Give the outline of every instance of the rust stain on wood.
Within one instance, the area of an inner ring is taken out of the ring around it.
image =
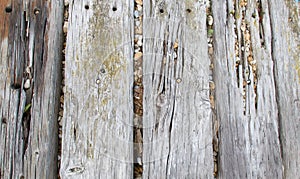
[[[1,0],[0,3],[0,25],[1,23],[0,30],[0,39],[1,41],[6,38],[8,37],[8,35],[9,23],[8,18],[13,9],[12,10],[12,6],[10,0]]]

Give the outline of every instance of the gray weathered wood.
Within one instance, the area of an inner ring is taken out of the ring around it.
[[[132,15],[133,9],[133,1],[128,0],[116,1],[99,1],[95,0],[91,1],[79,0],[81,1],[70,1],[69,8],[69,20],[66,53],[64,106],[62,144],[62,160],[60,173],[62,178],[131,178],[133,175],[133,166],[132,162],[133,158],[133,98],[132,94],[133,72],[133,19]]]
[[[143,178],[223,178],[299,178],[300,152],[300,56],[300,31],[299,8],[293,0],[280,0],[276,2],[269,0],[250,1],[244,0],[207,1],[203,0],[134,0],[143,5],[143,15],[136,13],[133,0],[100,1],[96,0],[64,0],[69,3],[69,19],[68,30],[65,69],[64,105],[62,139],[61,168],[57,171],[58,130],[57,119],[58,114],[61,76],[63,5],[61,0],[44,1],[30,0],[0,0],[0,9],[0,178],[56,178],[59,171],[60,178],[133,178],[134,164],[142,156]],[[136,107],[139,121],[134,125],[133,108],[134,74],[140,81],[138,98],[143,97],[143,106]],[[134,34],[143,33],[143,49],[136,55],[143,60],[133,62]],[[137,29],[134,33],[134,16],[141,16],[143,30]],[[139,137],[137,145],[132,142],[135,128],[139,128]],[[139,62],[143,62],[143,80],[137,70]],[[139,148],[134,152],[134,145]]]
[[[279,131],[282,151],[281,152],[283,162],[284,178],[299,178],[300,174],[299,168],[300,164],[300,88],[300,22],[299,17],[300,13],[296,6],[294,1],[286,1],[282,0],[276,3],[268,1],[268,6],[269,8],[272,38],[272,58],[274,62],[274,70],[276,89],[276,99],[278,107]]]
[[[59,101],[60,85],[60,64],[62,44],[62,20],[63,6],[61,2],[57,1],[29,1],[5,0],[0,2],[0,68],[1,74],[0,87],[0,99],[1,103],[0,108],[1,119],[0,130],[0,178],[57,178],[57,117]]]
[[[293,35],[288,24],[288,10],[284,1],[274,2],[264,0],[260,1],[234,1],[228,0],[223,2],[212,2],[212,9],[215,21],[214,26],[214,78],[216,89],[216,115],[220,124],[219,135],[219,178],[295,178],[299,175],[296,167],[299,162],[299,137],[299,133],[295,126],[299,125],[299,106],[296,101],[299,97],[299,77],[294,63],[299,63],[299,41],[288,40],[293,37],[299,40],[299,35]]]
[[[211,111],[209,100],[209,66],[210,62],[208,56],[206,28],[206,7],[203,1],[196,2],[190,0],[180,1],[182,0],[162,1],[144,0],[144,26],[143,35],[144,39],[143,52],[143,75],[144,94],[143,139],[143,178],[213,178],[212,126]]]

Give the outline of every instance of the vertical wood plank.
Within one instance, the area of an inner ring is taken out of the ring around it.
[[[206,19],[206,7],[203,1],[196,2],[191,0],[179,1],[163,1],[143,0],[144,9],[143,48],[143,69],[144,73],[143,80],[144,89],[143,134],[143,178],[174,178],[178,177],[195,178],[212,178],[213,172],[212,139],[212,125],[211,110],[209,100],[209,60],[207,50]]]
[[[62,29],[63,19],[63,1],[35,1],[27,1],[27,7],[29,10],[29,25],[28,54],[29,66],[33,71],[33,80],[32,78],[33,92],[26,92],[26,98],[32,94],[30,129],[28,143],[28,147],[24,155],[24,178],[57,178],[58,173],[57,168],[58,133],[58,125],[57,120],[58,116],[61,78],[61,65],[62,53],[63,35]]]
[[[132,107],[133,103],[132,93],[133,75],[133,19],[132,15],[133,9],[133,1],[127,0],[100,1],[92,0],[82,0],[78,1],[70,1],[69,8],[69,20],[66,52],[65,81],[66,89],[65,89],[63,126],[62,147],[62,160],[60,173],[62,178],[131,178],[133,175],[133,166],[132,162],[133,158],[133,111]]]
[[[214,78],[216,85],[216,105],[217,117],[220,123],[219,140],[219,178],[282,178],[287,176],[284,166],[293,163],[290,167],[291,176],[295,177],[295,165],[298,161],[297,152],[299,143],[294,136],[295,132],[290,125],[300,123],[296,120],[297,106],[292,101],[296,100],[299,93],[299,86],[297,82],[296,70],[292,66],[287,69],[282,63],[295,64],[295,60],[299,62],[299,56],[292,56],[296,51],[288,53],[288,49],[299,45],[298,41],[293,42],[287,40],[292,33],[289,29],[283,33],[283,26],[287,27],[288,16],[285,8],[282,12],[282,7],[286,8],[284,0],[270,6],[273,2],[264,0],[260,1],[233,1],[229,0],[221,3],[213,3],[212,8],[215,21],[214,26]],[[293,142],[293,148],[288,141],[283,146],[282,139],[283,135]],[[287,137],[290,131],[294,134]]]
[[[1,120],[1,154],[0,158],[1,163],[0,176],[4,178],[56,178],[57,174],[57,113],[59,101],[60,73],[60,64],[62,44],[62,24],[63,4],[57,1],[50,2],[32,1],[12,1],[1,1],[1,29],[1,44],[0,48],[1,60],[1,72],[2,72],[0,84],[1,88],[1,104],[0,108]]]
[[[274,69],[276,89],[276,97],[278,108],[279,128],[282,152],[284,174],[284,178],[296,178],[300,176],[299,166],[300,162],[300,132],[299,128],[300,124],[300,57],[300,30],[299,9],[298,12],[294,1],[284,1],[282,0],[275,3],[269,0],[268,2],[272,37],[272,58],[274,62]]]

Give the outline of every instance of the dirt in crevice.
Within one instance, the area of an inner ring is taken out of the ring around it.
[[[210,0],[207,6],[206,10],[207,20],[207,34],[208,50],[208,54],[210,61],[210,73],[209,92],[209,96],[210,104],[212,112],[212,126],[213,136],[212,140],[213,152],[213,174],[214,178],[217,178],[218,174],[218,162],[219,164],[218,158],[219,144],[218,133],[219,127],[219,123],[216,117],[215,102],[215,93],[214,72],[214,47],[213,43],[214,39],[213,40],[214,30],[213,24],[214,22],[214,18],[212,12],[211,5],[212,7],[212,3]]]
[[[134,154],[133,152],[134,162],[134,171],[133,178],[142,178],[143,168],[143,128],[142,130],[143,124],[143,49],[142,51],[143,43],[143,0],[135,0],[134,7],[134,73],[133,96],[134,119],[133,134],[134,132],[133,141],[133,146]]]
[[[60,104],[58,120],[58,165],[58,179],[60,179],[60,173],[59,173],[61,165],[62,144],[62,123],[64,107],[64,102],[65,84],[65,64],[66,46],[67,34],[68,28],[69,10],[69,5],[68,1],[64,1],[64,14],[63,33],[63,42],[62,59],[61,70],[62,68],[61,75],[61,83],[60,100]]]

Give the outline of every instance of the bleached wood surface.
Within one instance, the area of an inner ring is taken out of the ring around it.
[[[0,79],[0,113],[1,117],[0,128],[0,178],[57,178],[57,123],[60,87],[60,72],[62,41],[62,24],[63,4],[59,1],[29,1],[5,0],[0,2],[0,68],[1,74]],[[25,107],[31,105],[25,112]]]
[[[211,111],[209,100],[209,66],[210,62],[208,57],[206,27],[206,7],[203,2],[185,1],[178,0],[162,1],[144,0],[144,26],[143,30],[144,44],[143,48],[144,92],[143,141],[143,178],[213,178],[212,124]]]
[[[258,2],[248,1],[246,8],[241,5],[244,1],[237,3],[229,0],[222,2],[213,2],[212,9],[215,21],[214,26],[214,78],[216,89],[216,115],[220,125],[219,134],[219,178],[299,178],[299,172],[296,166],[299,165],[299,132],[298,128],[299,124],[299,82],[299,31],[295,34],[292,33],[294,27],[288,21],[290,17],[285,1],[274,2],[263,0]],[[293,15],[294,22],[299,30],[299,20]],[[238,53],[234,51],[238,42]]]
[[[65,87],[63,123],[62,142],[62,160],[60,172],[62,178],[131,178],[133,174],[133,98],[132,94],[133,74],[133,64],[132,60],[133,54],[133,18],[131,13],[133,12],[133,1],[126,0],[118,1],[89,1],[82,0],[78,1],[70,1],[69,8],[69,20],[66,52]]]
[[[143,7],[143,112],[142,132],[143,148],[142,154],[143,178],[214,178],[213,173],[217,174],[217,178],[299,178],[300,152],[299,126],[300,122],[300,42],[300,29],[299,12],[294,1],[279,0],[275,3],[269,0],[252,1],[240,0],[210,1],[174,0],[143,0]],[[0,0],[0,7],[0,140],[0,178],[56,178],[59,171],[61,178],[132,178],[134,170],[133,117],[133,93],[134,7],[133,0],[106,1],[88,0],[69,1],[69,17],[65,69],[65,87],[62,140],[61,169],[57,171],[58,140],[57,123],[61,74],[61,51],[63,43],[62,31],[63,1],[44,1],[28,0],[20,2],[15,0]],[[213,17],[213,25],[208,25],[208,14]],[[30,89],[25,89],[27,78],[31,83]],[[30,104],[31,108],[24,110]]]

